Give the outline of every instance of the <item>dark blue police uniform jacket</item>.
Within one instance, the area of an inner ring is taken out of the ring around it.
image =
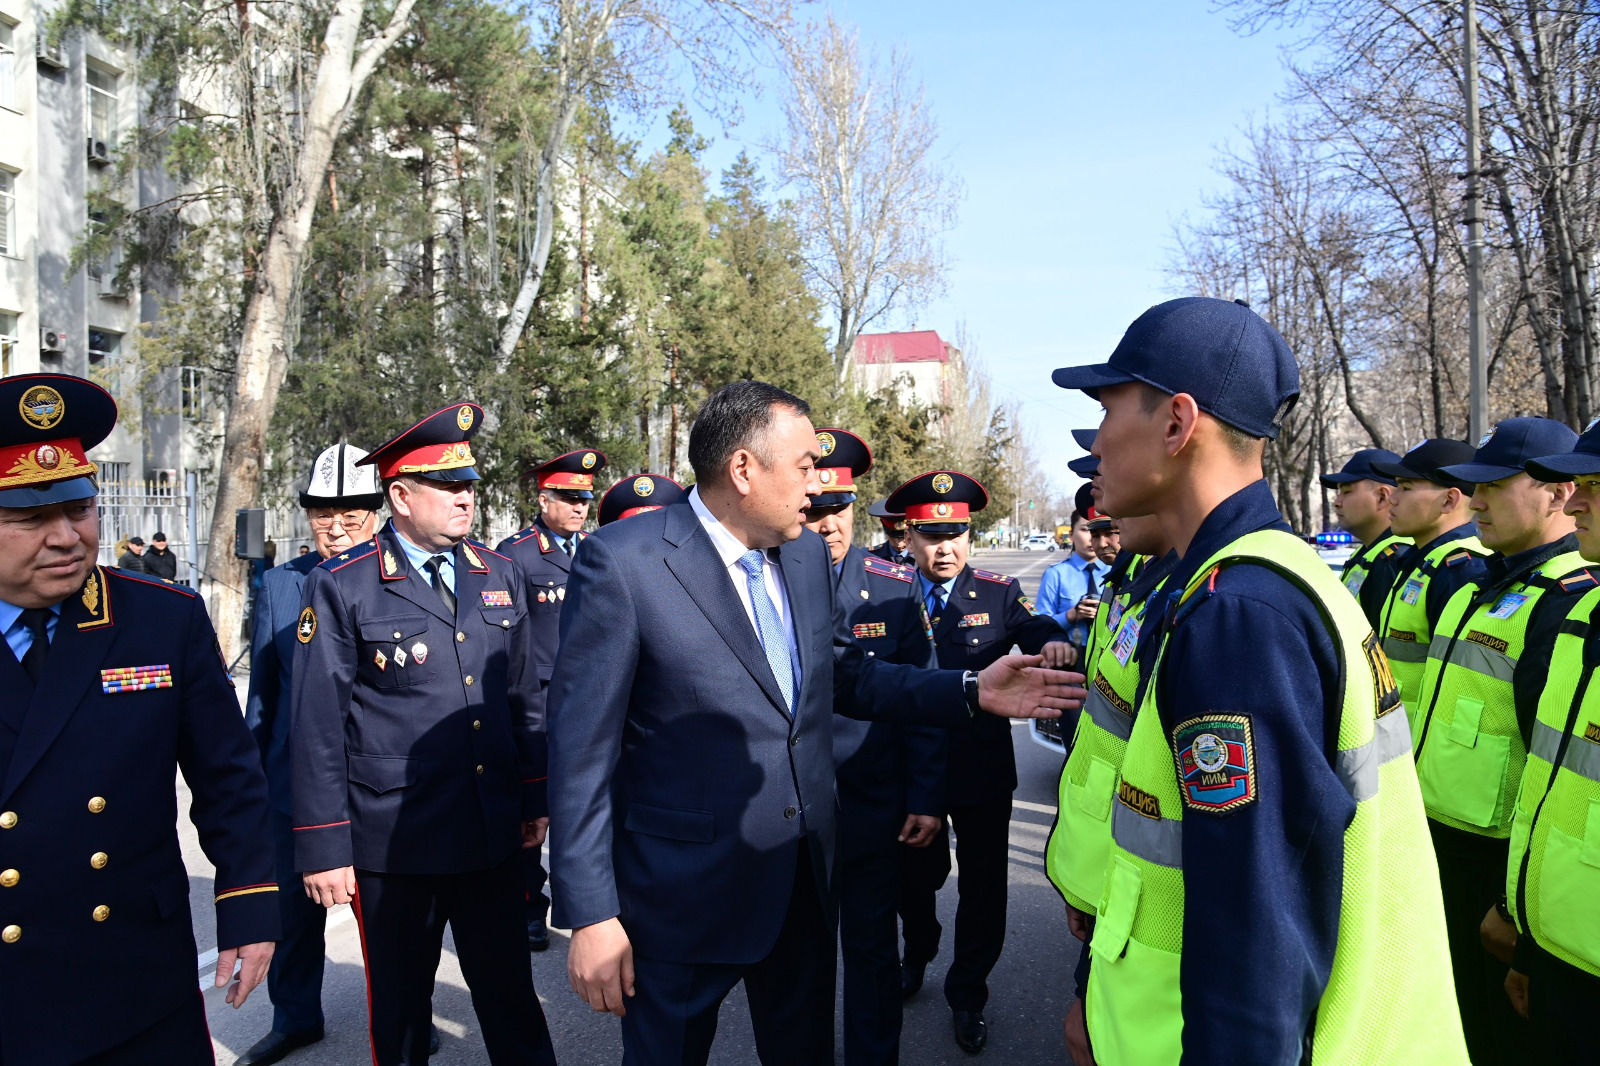
[[[447,874],[492,868],[521,847],[521,821],[546,815],[542,694],[528,645],[523,574],[515,563],[470,540],[455,547],[456,616],[452,619],[428,579],[412,569],[390,525],[366,544],[324,562],[309,575],[305,615],[297,625],[291,745],[296,856],[301,870],[317,871],[347,866],[380,873]]]
[[[495,550],[516,562],[526,576],[529,635],[541,682],[548,685],[553,672],[560,641],[559,626],[572,561],[541,521],[537,519],[533,524],[502,541]],[[579,532],[580,542],[585,535]]]
[[[840,808],[837,852],[840,859],[893,849],[907,813],[938,815],[943,812],[947,729],[840,717],[833,720],[833,744]],[[869,658],[926,668],[937,666],[933,645],[918,596],[915,570],[886,561],[858,546],[852,546],[841,564],[836,591],[854,640]]]
[[[836,829],[832,735],[834,710],[946,726],[969,721],[959,674],[892,665],[868,656],[852,641],[825,542],[811,531],[776,550],[793,614],[802,681],[792,717],[729,574],[689,502],[608,524],[586,540],[576,559],[562,620],[562,646],[549,696],[554,924],[571,929],[620,916],[638,955],[681,963],[751,964],[767,956],[786,917],[802,841],[809,849],[820,899],[827,900]]]
[[[1052,617],[1036,614],[1016,578],[966,566],[957,576],[951,592],[932,629],[940,667],[980,671],[1010,652],[1014,643],[1026,654],[1037,654],[1046,642],[1067,640],[1065,633]],[[1009,797],[1018,784],[1009,721],[986,714],[976,716],[964,727],[949,736],[948,806],[963,807]]]
[[[180,769],[192,795],[190,814],[207,858],[215,865],[217,945],[227,948],[279,938],[278,904],[265,781],[204,605],[192,591],[155,579],[98,566],[79,593],[65,601],[37,689],[2,641],[0,653],[0,867],[17,874],[12,887],[0,887],[0,924],[21,931],[14,943],[0,943],[0,1048],[5,1061],[43,1066],[78,1061],[121,1043],[177,1009],[196,994],[196,947],[189,904],[190,881],[179,851],[175,778]],[[87,977],[100,990],[87,1005],[80,994]],[[123,681],[129,668],[146,668],[135,680]]]
[[[289,742],[292,687],[290,677],[296,643],[296,623],[301,612],[304,587],[309,574],[323,559],[314,551],[266,571],[256,599],[249,692],[246,705],[246,722],[260,750],[272,806],[285,814],[292,814]]]

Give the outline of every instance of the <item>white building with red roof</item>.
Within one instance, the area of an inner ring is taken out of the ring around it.
[[[929,407],[948,405],[952,402],[953,377],[958,370],[955,364],[962,353],[933,330],[860,334],[851,349],[850,378],[859,388],[870,393],[881,392],[899,378],[902,399],[910,399]]]

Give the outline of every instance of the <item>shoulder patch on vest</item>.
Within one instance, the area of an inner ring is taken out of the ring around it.
[[[1005,574],[975,568],[972,572],[975,578],[982,580],[1004,585],[1008,585],[1012,582],[1013,578]]]
[[[1398,551],[1399,546],[1391,543],[1384,548],[1381,553],[1381,557],[1385,558],[1389,558],[1395,555]]]
[[[1473,557],[1473,553],[1466,550],[1462,550],[1448,556],[1444,560],[1444,565],[1448,567],[1452,567],[1466,562]]]
[[[865,572],[879,576],[885,577],[910,584],[914,582],[914,573],[913,568],[885,560],[875,555],[868,554],[863,557],[863,563]]]
[[[1213,813],[1225,813],[1252,803],[1258,798],[1251,721],[1247,715],[1211,714],[1180,722],[1172,731],[1172,740],[1184,805],[1191,810]]]
[[[1560,579],[1558,583],[1564,592],[1571,592],[1584,591],[1600,586],[1600,580],[1588,568],[1571,573]]]

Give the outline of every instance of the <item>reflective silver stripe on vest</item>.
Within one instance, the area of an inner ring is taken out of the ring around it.
[[[1151,863],[1174,868],[1182,868],[1182,830],[1180,821],[1163,817],[1149,817],[1136,812],[1117,798],[1113,803],[1112,833],[1115,843],[1125,850]]]
[[[1456,643],[1448,661],[1451,665],[1482,674],[1495,680],[1508,683],[1512,681],[1517,661],[1506,654],[1469,640],[1463,635]],[[1435,658],[1444,659],[1444,650],[1450,639],[1447,635],[1438,635],[1433,638],[1429,653]]]
[[[1373,739],[1355,748],[1340,751],[1335,755],[1334,770],[1352,797],[1358,804],[1375,796],[1379,793],[1379,770],[1386,763],[1402,755],[1410,756],[1412,745],[1408,719],[1402,706],[1397,707],[1375,721]]]
[[[1094,724],[1104,731],[1115,736],[1125,742],[1130,738],[1134,722],[1134,718],[1118,709],[1103,693],[1091,685],[1084,706]]]
[[[1386,637],[1381,644],[1386,656],[1391,660],[1419,664],[1424,663],[1428,657],[1429,647],[1414,641],[1405,641]]]
[[[1600,746],[1582,737],[1573,736],[1560,767],[1588,780],[1600,783]],[[1541,721],[1534,721],[1530,754],[1549,763],[1554,763],[1563,735],[1560,731]]]

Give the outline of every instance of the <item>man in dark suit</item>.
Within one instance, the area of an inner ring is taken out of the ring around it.
[[[0,907],[0,1063],[45,1066],[91,1061],[106,1066],[197,1066],[214,1062],[203,1002],[195,984],[196,947],[177,829],[176,775],[181,771],[192,796],[189,815],[214,866],[219,988],[244,964],[226,999],[237,1008],[268,972],[279,925],[265,782],[203,603],[187,589],[95,563],[98,541],[96,466],[85,453],[109,434],[116,422],[116,402],[96,384],[63,375],[37,374],[0,380],[0,691]],[[91,1003],[67,990],[90,988]]]
[[[321,1040],[325,1032],[321,998],[325,945],[326,909],[306,896],[294,857],[289,745],[292,685],[291,668],[307,576],[321,562],[372,540],[383,498],[374,467],[356,464],[368,453],[342,443],[323,450],[312,464],[300,500],[312,532],[316,550],[265,572],[256,604],[246,722],[259,747],[271,804],[282,933],[268,977],[268,993],[275,1009],[271,1029],[238,1059],[239,1066],[268,1066],[296,1049]]]
[[[555,1059],[523,945],[524,907],[516,851],[540,846],[547,825],[541,689],[527,639],[525,579],[515,563],[466,538],[476,509],[470,440],[481,421],[481,408],[462,402],[424,419],[362,460],[377,467],[393,517],[373,541],[324,561],[310,576],[296,629],[291,760],[296,856],[308,894],[325,906],[351,901],[362,932],[374,1066],[426,1062],[432,987],[448,923],[493,1066],[549,1066]]]
[[[559,623],[573,557],[582,539],[592,500],[596,473],[606,466],[606,457],[595,449],[581,449],[556,457],[532,468],[527,476],[536,479],[540,512],[529,526],[502,541],[495,549],[518,563],[527,579],[529,638],[543,689],[548,687],[560,642]],[[540,953],[550,947],[546,916],[551,903],[545,891],[548,878],[539,848],[524,849],[520,856],[527,907],[526,923],[528,947]]]
[[[575,991],[595,1009],[620,1014],[626,1063],[705,1063],[714,1037],[718,1005],[743,980],[762,1062],[821,1064],[832,1060],[834,941],[830,887],[836,827],[831,727],[834,710],[957,726],[982,710],[1019,717],[1077,705],[1080,676],[1036,668],[1042,659],[1018,656],[995,663],[982,674],[924,670],[880,662],[850,641],[826,545],[802,526],[809,495],[823,491],[814,467],[820,452],[805,402],[762,382],[727,385],[704,404],[690,432],[689,452],[697,483],[686,502],[609,525],[583,543],[569,586],[561,652],[550,690],[554,921],[573,930],[567,970]]]
[[[1017,776],[1010,728],[993,716],[976,716],[949,735],[948,812],[956,825],[960,899],[956,915],[954,957],[944,982],[956,1042],[965,1052],[979,1052],[986,1044],[987,978],[1001,955],[1005,934],[1010,816]],[[889,496],[889,507],[905,512],[910,529],[910,546],[919,566],[918,589],[931,619],[940,666],[980,670],[1004,656],[1014,644],[1029,654],[1064,645],[1067,636],[1053,618],[1037,614],[1015,578],[968,566],[970,514],[985,508],[988,494],[976,480],[955,471],[933,471],[912,479]],[[933,898],[950,870],[945,833],[930,849],[904,852],[903,917],[907,995],[919,988],[927,962],[937,953],[940,931]]]
[[[900,880],[897,841],[918,849],[932,844],[943,821],[946,729],[835,717],[833,742],[839,810],[837,874],[844,984],[844,1057],[846,1066],[894,1066],[898,1063],[902,1008],[897,916]],[[837,577],[836,594],[856,642],[870,658],[928,668],[936,665],[929,621],[916,594],[916,570],[887,561],[853,544],[854,481],[870,469],[873,457],[863,440],[840,428],[818,430],[818,477],[825,491],[811,498],[805,525],[824,539]]]

